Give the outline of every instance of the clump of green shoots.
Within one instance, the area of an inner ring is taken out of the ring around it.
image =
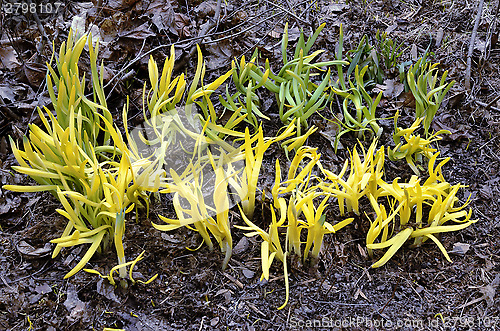
[[[393,138],[396,145],[393,149],[388,149],[388,157],[393,161],[405,159],[410,167],[416,175],[419,175],[420,173],[418,164],[423,162],[423,156],[429,159],[438,151],[430,146],[432,143],[442,139],[440,135],[443,134],[450,134],[449,130],[441,130],[433,134],[427,139],[415,133],[419,128],[424,118],[417,118],[413,124],[409,128],[403,129],[398,127],[397,123],[399,116],[399,109],[394,118],[394,129]],[[401,138],[404,138],[405,143],[401,142]]]
[[[429,62],[422,63],[425,61],[422,57],[415,64],[411,66],[407,74],[407,82],[416,102],[416,118],[424,118],[423,123],[426,138],[428,137],[430,128],[432,121],[444,98],[456,81],[446,82],[448,71],[444,72],[439,81],[437,67],[439,63],[432,64]]]
[[[103,252],[114,244],[118,260],[120,277],[125,278],[127,265],[122,240],[125,229],[125,215],[132,210],[134,206],[143,206],[142,200],[147,202],[148,192],[158,191],[159,185],[151,185],[145,179],[151,175],[151,161],[144,159],[136,159],[123,141],[120,133],[113,125],[111,114],[107,107],[103,89],[102,64],[98,73],[97,58],[99,43],[94,48],[91,42],[92,38],[82,37],[75,42],[71,30],[68,39],[61,47],[55,71],[48,62],[47,85],[55,112],[55,117],[48,108],[37,109],[44,127],[31,124],[28,137],[23,137],[23,151],[11,140],[12,151],[20,165],[14,169],[33,178],[39,185],[31,186],[5,185],[5,189],[24,192],[49,191],[61,202],[63,209],[56,210],[67,219],[67,224],[60,238],[55,239],[50,242],[57,244],[52,255],[54,259],[58,255],[62,248],[90,244],[88,250],[79,262],[64,278],[70,277],[83,268],[96,252]],[[92,101],[87,97],[85,91],[85,77],[80,77],[78,67],[79,58],[88,39],[89,52],[92,76]],[[139,169],[143,169],[142,175],[138,175]]]

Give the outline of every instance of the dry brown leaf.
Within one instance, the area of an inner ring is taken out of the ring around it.
[[[2,64],[4,68],[11,70],[15,69],[20,66],[21,63],[18,60],[17,55],[13,47],[11,46],[2,46],[0,49],[0,61]]]
[[[191,22],[187,16],[183,14],[177,13],[175,13],[174,17],[175,21],[174,24],[169,27],[169,31],[180,38],[190,37],[191,33],[189,29],[191,25]]]
[[[33,259],[38,258],[49,255],[52,250],[51,248],[51,244],[50,243],[46,243],[43,248],[35,248],[24,240],[23,240],[18,243],[16,249],[17,247],[18,252],[22,254],[25,258],[29,259]]]
[[[121,32],[117,35],[121,38],[127,38],[143,40],[151,36],[155,36],[156,34],[151,31],[149,27],[148,23],[143,23],[143,24],[131,30]]]
[[[168,31],[172,26],[174,22],[174,11],[169,1],[163,0],[154,0],[149,6],[145,14],[150,17],[152,23],[157,27],[158,31]]]
[[[383,84],[376,84],[376,89],[377,87],[378,91],[383,91],[383,95],[385,98],[392,99],[399,97],[404,90],[404,84],[400,83],[398,79],[386,79]]]

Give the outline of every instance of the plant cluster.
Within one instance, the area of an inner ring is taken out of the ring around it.
[[[105,250],[114,244],[117,253],[120,276],[126,277],[126,263],[122,241],[125,228],[125,214],[129,213],[135,206],[141,206],[146,202],[148,193],[156,191],[159,187],[158,183],[151,185],[148,181],[152,174],[151,160],[135,158],[125,146],[121,134],[112,124],[112,116],[107,107],[103,87],[102,74],[103,66],[99,77],[97,63],[98,43],[95,48],[88,42],[91,66],[93,93],[90,100],[85,93],[85,76],[80,78],[78,64],[78,60],[87,40],[84,36],[75,42],[71,32],[67,41],[60,47],[59,57],[55,62],[55,70],[48,64],[47,84],[54,109],[55,115],[47,108],[37,110],[43,124],[43,128],[31,123],[28,137],[23,137],[23,151],[11,140],[11,147],[20,166],[13,167],[17,172],[28,174],[40,185],[33,186],[5,185],[5,189],[24,192],[49,191],[61,202],[63,209],[56,209],[68,222],[60,238],[52,240],[56,245],[52,256],[56,257],[63,247],[71,247],[83,244],[92,244],[80,261],[64,278],[70,277],[83,268],[94,254]]]
[[[431,146],[445,131],[429,134],[430,123],[452,83],[446,84],[446,72],[438,83],[437,67],[423,59],[409,69],[406,80],[417,101],[415,121],[410,128],[398,128],[398,112],[394,120],[394,148],[376,147],[382,132],[375,114],[383,93],[371,96],[371,86],[380,80],[379,58],[387,66],[395,67],[401,53],[398,46],[384,34],[377,34],[381,54],[363,38],[356,50],[347,51],[348,62],[343,60],[343,32],[341,27],[338,52],[334,61],[315,62],[322,50],[310,52],[324,25],[306,40],[302,32],[291,60],[287,55],[288,37],[286,25],[282,42],[283,65],[276,75],[271,69],[267,59],[261,68],[256,53],[248,63],[244,57],[232,63],[233,68],[209,84],[204,83],[205,67],[199,47],[196,72],[189,87],[183,75],[173,76],[175,55],[173,45],[161,71],[152,57],[148,64],[150,89],[143,88],[144,128],[136,132],[128,129],[128,101],[122,112],[124,135],[118,129],[108,108],[103,88],[102,67],[97,65],[98,43],[94,48],[89,37],[88,45],[92,75],[90,88],[85,88],[86,80],[79,75],[78,62],[87,40],[86,35],[75,42],[71,32],[52,68],[53,60],[48,65],[47,83],[54,111],[37,109],[44,127],[32,124],[21,149],[11,138],[12,149],[19,164],[14,169],[33,178],[39,185],[33,186],[5,185],[6,189],[26,192],[49,191],[60,201],[63,208],[56,210],[69,221],[60,238],[55,239],[54,258],[64,247],[91,244],[81,261],[64,277],[70,277],[83,268],[96,252],[104,252],[113,245],[119,261],[106,276],[93,269],[83,269],[115,283],[114,272],[123,280],[128,277],[133,284],[132,270],[143,257],[144,252],[132,261],[126,261],[123,242],[127,216],[133,209],[145,208],[148,215],[151,195],[171,194],[176,217],[158,216],[163,223],[151,223],[158,230],[169,231],[185,227],[197,232],[211,251],[217,243],[224,256],[222,267],[227,267],[232,254],[234,229],[243,230],[246,236],[259,236],[261,240],[262,279],[268,279],[273,261],[282,262],[286,288],[285,307],[289,295],[288,262],[290,254],[297,256],[305,263],[315,264],[319,258],[325,235],[335,233],[369,212],[362,209],[361,199],[366,199],[375,216],[366,235],[366,246],[370,255],[376,250],[388,249],[372,267],[381,267],[412,237],[416,247],[431,238],[449,261],[449,256],[435,234],[460,230],[472,224],[471,213],[464,210],[467,204],[457,207],[459,184],[451,185],[443,177],[441,169],[448,159],[436,164],[439,152]],[[309,118],[335,97],[342,97],[343,127],[336,139],[350,131],[358,132],[359,139],[368,131],[374,142],[361,155],[354,146],[338,175],[322,165],[317,149],[306,145],[307,140],[318,128],[309,125]],[[275,159],[275,180],[269,196],[258,186],[265,153],[272,144],[281,144],[289,161],[285,166]],[[275,94],[280,118],[284,126],[276,136],[266,137],[260,121],[270,119],[260,108],[259,88],[264,88]],[[397,178],[389,183],[384,180],[385,150],[391,160],[405,159],[416,174],[406,183]],[[234,85],[233,91],[227,84],[224,95],[218,98],[227,117],[218,112],[211,99],[215,91],[229,78]],[[262,191],[263,225],[255,220],[258,191]],[[422,157],[426,157],[428,178],[418,177]],[[237,204],[242,219],[234,221],[229,212]],[[337,203],[340,216],[335,217],[330,206]],[[425,131],[425,139],[416,133],[422,123]],[[169,164],[173,154],[182,165]],[[332,67],[337,73],[337,81],[332,81]],[[349,68],[345,76],[343,66],[348,64]]]
[[[397,123],[399,116],[399,109],[394,117],[394,128],[393,139],[396,145],[393,149],[388,149],[388,156],[390,160],[394,161],[402,159],[406,160],[408,164],[415,174],[419,175],[419,170],[416,165],[423,162],[422,155],[429,159],[433,156],[437,149],[431,147],[432,143],[442,139],[439,134],[450,134],[449,130],[441,130],[430,135],[428,139],[422,137],[414,132],[419,129],[424,118],[417,118],[413,124],[409,128],[403,129],[398,127]],[[401,137],[405,140],[404,145],[401,141]]]

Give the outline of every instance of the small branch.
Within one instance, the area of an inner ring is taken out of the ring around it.
[[[487,108],[485,109],[490,109],[500,112],[500,108],[494,107],[490,105],[477,100],[475,100],[475,104],[476,103],[481,106]]]
[[[236,33],[208,41],[201,40],[198,44],[210,44],[229,39],[237,37],[239,35],[243,34],[257,26],[268,21],[276,16],[283,15],[283,11],[279,11],[279,12],[264,18],[257,23],[253,23],[248,26],[244,29]],[[169,47],[174,43],[160,45],[142,54],[138,55],[113,76],[103,88],[107,88],[110,84],[121,76],[125,71],[144,57],[154,53],[161,49]],[[201,35],[183,40],[183,42],[188,43],[194,42],[207,37],[212,37],[222,35],[227,33],[247,24],[248,24],[248,20],[241,23],[227,30],[204,35]],[[305,0],[293,5],[295,7],[302,5],[310,0]],[[316,3],[316,1],[313,1],[306,10]],[[180,47],[189,47],[190,43],[183,46],[177,45]],[[303,15],[301,14],[299,17]]]
[[[36,10],[32,12],[32,14],[34,18],[41,35],[47,41],[49,41],[49,38],[39,17]],[[28,4],[31,5],[33,1],[29,0],[28,0]]]
[[[496,96],[498,97],[496,97],[485,106],[486,109],[490,108],[496,101],[500,99],[500,94],[498,95]]]
[[[484,0],[480,0],[480,2],[478,6],[476,18],[474,27],[472,33],[471,39],[469,44],[469,48],[467,58],[467,65],[465,79],[465,86],[469,92],[471,88],[470,83],[471,74],[472,56],[474,48],[475,40],[480,20],[482,13],[483,8]]]
[[[211,23],[209,19],[205,24],[204,23],[198,35],[198,38],[204,38],[205,35],[207,35],[208,31],[218,24],[219,23],[221,7],[222,0],[217,0],[217,3],[214,16],[214,21],[212,22]],[[193,44],[188,54],[186,55],[175,64],[174,69],[175,70],[177,70],[182,67],[186,64],[188,60],[194,56],[196,52],[196,44]]]
[[[306,25],[309,25],[310,23],[303,19],[298,16],[289,10],[277,4],[272,1],[267,0],[263,0],[267,3],[281,10],[291,16],[297,21],[299,21]]]
[[[14,37],[11,39],[1,39],[0,41],[0,45],[7,45],[12,44],[23,40],[22,39],[21,37]]]

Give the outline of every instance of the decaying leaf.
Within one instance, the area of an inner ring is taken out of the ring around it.
[[[145,14],[151,18],[151,22],[155,25],[160,32],[164,31],[168,31],[172,26],[174,22],[174,12],[172,6],[168,0],[155,0],[150,3],[148,8]]]
[[[39,248],[35,248],[24,240],[23,240],[18,243],[16,249],[17,247],[18,252],[22,254],[25,258],[29,259],[33,259],[42,257],[50,255],[50,254],[52,250],[51,245],[48,243],[43,246],[45,247]]]
[[[142,40],[152,36],[155,36],[156,34],[152,32],[150,28],[148,23],[144,23],[132,29],[126,31],[122,31],[118,33],[118,36],[122,38],[128,38]]]
[[[20,66],[21,64],[18,60],[17,54],[12,46],[8,45],[10,46],[4,46],[0,47],[0,62],[4,68],[11,70],[12,70]]]

